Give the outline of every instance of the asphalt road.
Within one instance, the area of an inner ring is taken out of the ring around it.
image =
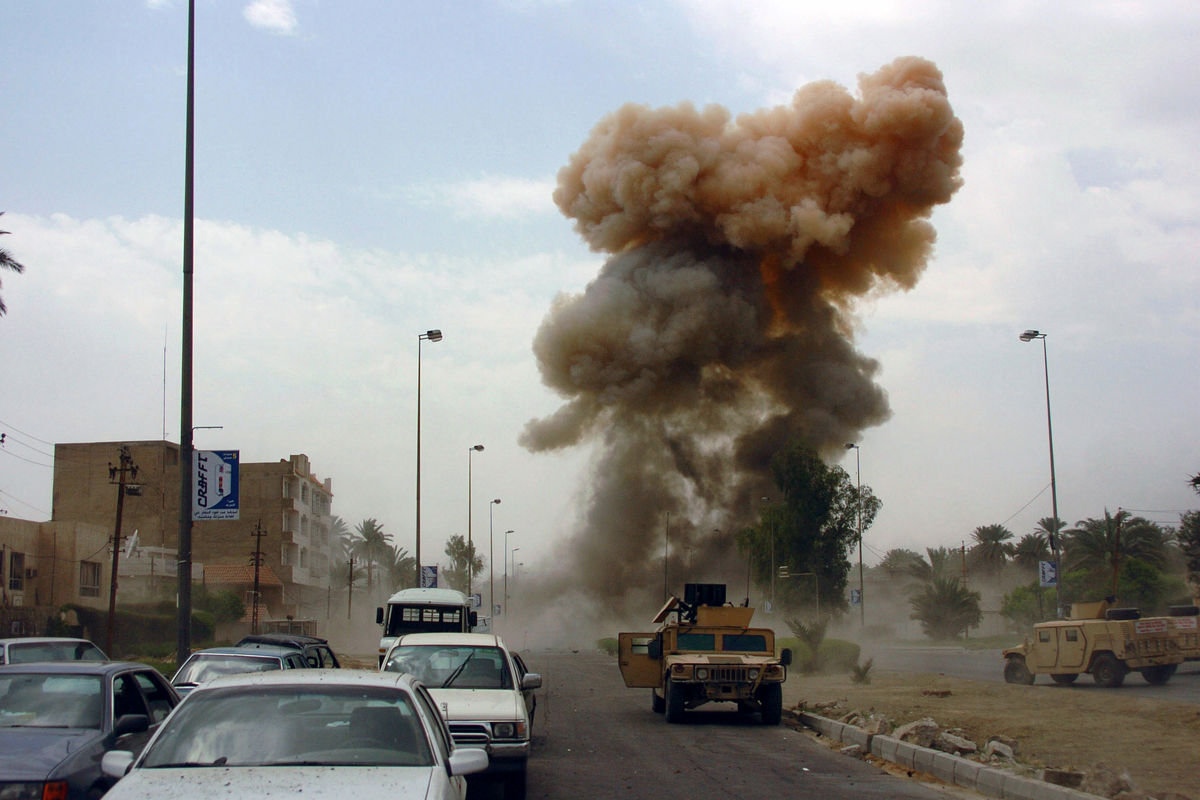
[[[777,800],[781,798],[895,798],[899,800],[945,800],[951,796],[921,784],[887,774],[869,764],[838,753],[785,726],[763,726],[756,716],[736,715],[732,705],[717,704],[689,713],[682,724],[667,724],[662,715],[651,712],[649,689],[626,689],[613,658],[598,653],[532,652],[524,654],[531,670],[543,675],[534,729],[534,747],[527,774],[529,800],[557,800],[561,798],[653,798],[657,800],[703,800],[708,797]],[[482,797],[493,793],[472,792]]]
[[[864,649],[863,658],[874,658],[874,669],[882,671],[932,673],[973,680],[1003,681],[1003,659],[1000,650],[971,650],[949,647],[879,647]],[[1200,704],[1200,662],[1194,661],[1182,664],[1168,683],[1160,686],[1148,685],[1139,673],[1130,673],[1119,691],[1157,699]],[[1059,688],[1072,691],[1114,691],[1096,686],[1089,675],[1082,675],[1074,684]],[[1038,684],[1053,684],[1049,676],[1041,675],[1036,678]]]

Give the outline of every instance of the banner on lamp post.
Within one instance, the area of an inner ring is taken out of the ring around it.
[[[193,451],[192,521],[213,520],[238,520],[240,511],[239,502],[239,451],[198,451]]]

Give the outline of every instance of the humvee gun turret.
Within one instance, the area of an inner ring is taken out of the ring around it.
[[[1121,686],[1128,671],[1139,670],[1147,682],[1155,685],[1166,683],[1185,659],[1170,621],[1163,617],[1141,618],[1137,608],[1110,608],[1107,601],[1073,604],[1070,618],[1035,624],[1033,640],[1027,639],[1022,645],[1002,651],[1005,659],[1004,676],[1009,683],[1033,684],[1035,674],[1047,674],[1057,683],[1072,683],[1081,673],[1090,673],[1098,685],[1111,688]]]
[[[767,628],[750,628],[752,608],[726,605],[724,584],[685,584],[685,599],[672,597],[652,620],[661,626],[653,633],[619,633],[619,666],[627,687],[652,688],[652,710],[664,714],[668,723],[679,722],[684,711],[709,702],[726,701],[736,703],[742,712],[760,712],[763,724],[778,725],[782,714],[782,687],[792,655],[786,648],[776,656],[774,632]]]

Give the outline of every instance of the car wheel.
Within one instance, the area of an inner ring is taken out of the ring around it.
[[[1052,674],[1050,676],[1055,683],[1062,684],[1073,684],[1078,677],[1078,673],[1067,673],[1063,674]]]
[[[1125,677],[1127,669],[1123,663],[1110,653],[1105,653],[1096,657],[1092,666],[1092,675],[1096,684],[1105,688],[1116,688],[1121,686]]]
[[[779,725],[782,715],[782,686],[778,683],[770,683],[762,686],[759,692],[761,704],[761,717],[764,725]]]
[[[666,705],[664,699],[658,695],[657,690],[652,688],[651,692],[652,698],[652,711],[655,713],[664,713]]]
[[[1027,666],[1024,659],[1018,656],[1014,656],[1008,658],[1004,668],[1004,677],[1007,683],[1030,685],[1034,683],[1034,676],[1030,671]]]
[[[685,709],[684,692],[681,685],[678,685],[668,680],[664,686],[665,694],[664,707],[665,718],[668,723],[677,723],[682,721],[682,717]]]
[[[527,774],[525,768],[506,777],[503,792],[504,800],[525,800],[527,791]]]
[[[1152,685],[1161,685],[1166,683],[1173,675],[1177,669],[1177,665],[1159,665],[1142,669],[1141,673],[1146,682]]]

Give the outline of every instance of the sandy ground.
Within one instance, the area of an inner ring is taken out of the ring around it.
[[[1135,789],[1155,795],[1173,792],[1200,799],[1200,708],[1193,704],[1125,696],[1118,690],[1100,690],[1089,685],[1068,686],[1050,685],[1029,686],[966,680],[936,674],[873,673],[869,685],[853,684],[848,676],[808,676],[793,672],[784,687],[785,708],[837,701],[847,710],[882,713],[896,726],[929,716],[943,728],[959,728],[982,748],[990,736],[1003,735],[1018,741],[1017,762],[1031,770],[1047,767],[1088,772],[1100,763],[1119,773],[1128,773]]]

